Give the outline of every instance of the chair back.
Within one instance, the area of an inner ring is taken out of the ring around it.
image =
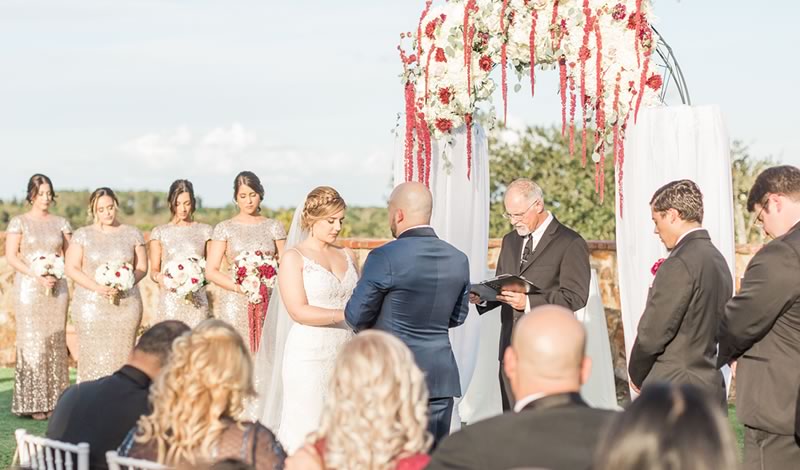
[[[119,456],[116,451],[108,451],[106,454],[106,458],[109,470],[165,470],[170,468],[156,462],[145,460]]]
[[[89,459],[90,447],[88,443],[73,444],[28,434],[25,429],[16,429],[15,434],[17,445],[17,456],[22,467],[30,468],[36,470],[89,470]]]

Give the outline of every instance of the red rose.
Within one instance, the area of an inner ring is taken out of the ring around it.
[[[263,254],[261,250],[256,250],[255,253],[255,255],[260,256],[264,255]]]
[[[413,54],[409,56],[407,60],[407,63],[410,64],[414,62],[416,62],[417,58],[416,54]]]
[[[183,270],[184,268],[182,264],[179,264],[178,267],[179,270]]]
[[[661,259],[657,260],[651,268],[651,274],[655,276],[658,270],[665,260],[665,258],[659,258]]]
[[[627,26],[628,29],[636,30],[640,28],[640,24],[643,20],[643,15],[640,13],[634,13],[629,16]]]
[[[434,19],[427,24],[425,28],[425,35],[430,39],[435,39],[435,31],[438,24],[438,23],[437,19]]]
[[[192,284],[196,284],[200,281],[199,280],[195,278],[191,278],[191,282]]]
[[[447,62],[444,49],[440,48],[436,48],[435,58],[436,62]]]
[[[492,60],[489,56],[485,55],[480,58],[479,63],[480,69],[486,72],[492,71],[491,70],[494,65],[493,61]]]
[[[626,5],[621,3],[618,3],[614,8],[612,12],[612,18],[615,20],[619,20],[617,21],[624,19],[626,15]]]
[[[276,274],[276,270],[271,266],[267,266],[266,273],[266,278],[269,279],[275,276]]]
[[[439,131],[444,133],[449,132],[452,130],[453,124],[451,120],[442,118],[438,118],[435,123],[435,126]]]
[[[247,272],[247,268],[245,267],[239,267],[237,271],[237,277],[238,277],[242,278],[246,276]]]
[[[121,276],[120,272],[115,272],[115,276],[117,277],[121,277]]]
[[[659,90],[663,84],[663,82],[662,77],[658,74],[654,74],[648,78],[646,82],[646,85],[654,90]]]
[[[452,97],[452,93],[450,89],[448,88],[440,88],[438,92],[438,97],[442,104],[447,105],[449,104]]]

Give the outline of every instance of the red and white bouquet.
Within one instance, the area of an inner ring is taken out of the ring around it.
[[[135,283],[135,279],[133,267],[130,263],[124,262],[109,262],[99,266],[95,272],[95,281],[102,285],[113,288],[122,293],[132,289]],[[109,299],[111,304],[116,303],[116,297]]]
[[[60,254],[51,254],[49,255],[42,255],[34,256],[31,261],[30,267],[35,276],[39,276],[43,277],[48,276],[52,276],[59,280],[64,278],[65,270],[64,261]],[[52,296],[52,288],[47,288],[47,294]]]
[[[163,280],[164,286],[172,292],[184,298],[185,302],[189,302],[192,296],[207,284],[205,273],[206,261],[202,258],[191,256],[186,258],[171,261],[164,266],[163,273]]]
[[[244,251],[235,258],[232,268],[233,280],[242,290],[248,299],[249,338],[251,351],[257,351],[269,299],[269,289],[274,287],[277,280],[277,263],[274,258],[258,250],[254,252]]]

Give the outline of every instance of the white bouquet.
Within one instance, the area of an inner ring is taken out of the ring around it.
[[[192,256],[186,258],[175,260],[168,263],[164,266],[163,273],[163,280],[164,286],[172,292],[183,297],[187,303],[193,294],[197,292],[206,284],[205,271],[206,263],[204,259]]]
[[[95,281],[102,285],[114,288],[121,293],[129,290],[134,287],[135,280],[133,267],[130,263],[124,262],[108,262],[98,267],[95,272]],[[109,303],[115,303],[116,298],[112,298]]]
[[[277,264],[272,256],[265,255],[262,251],[258,250],[254,252],[243,252],[235,258],[232,268],[233,278],[236,284],[240,286],[248,298],[249,303],[254,304],[260,304],[266,297],[268,288],[274,287],[277,277]]]
[[[49,255],[44,255],[34,256],[31,261],[30,266],[31,269],[36,276],[52,276],[58,279],[63,279],[65,272],[64,261],[60,254],[51,254]],[[47,294],[52,296],[52,288],[47,288]]]

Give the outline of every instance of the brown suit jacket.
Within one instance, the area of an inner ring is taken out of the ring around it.
[[[522,276],[535,285],[542,293],[529,295],[530,308],[553,303],[576,311],[584,307],[587,303],[591,275],[588,246],[583,238],[579,234],[560,223],[554,216],[552,221],[525,265],[520,270],[520,260],[523,248],[523,238],[513,231],[504,236],[495,274],[512,274]],[[499,357],[501,361],[506,348],[510,343],[514,323],[524,312],[515,310],[508,305],[495,301],[476,307],[480,315],[501,305],[501,329],[499,351]]]
[[[719,329],[719,351],[718,366],[737,360],[737,415],[742,424],[774,434],[791,435],[795,433],[795,419],[800,381],[800,222],[787,233],[764,246],[751,260],[742,279],[740,292],[728,302]]]
[[[433,454],[427,470],[500,470],[539,467],[554,470],[584,470],[590,468],[596,444],[615,412],[590,408],[577,393],[566,393],[542,397],[529,404],[518,413],[510,412],[472,424],[446,438]]]
[[[724,258],[713,244],[707,230],[698,230],[688,234],[678,243],[658,270],[649,293],[645,310],[638,326],[638,333],[630,356],[629,371],[632,382],[638,387],[660,381],[693,384],[707,391],[709,395],[724,403],[726,399],[723,377],[717,366],[717,352],[716,337],[718,325],[726,304],[733,294],[733,284],[732,275]]]

